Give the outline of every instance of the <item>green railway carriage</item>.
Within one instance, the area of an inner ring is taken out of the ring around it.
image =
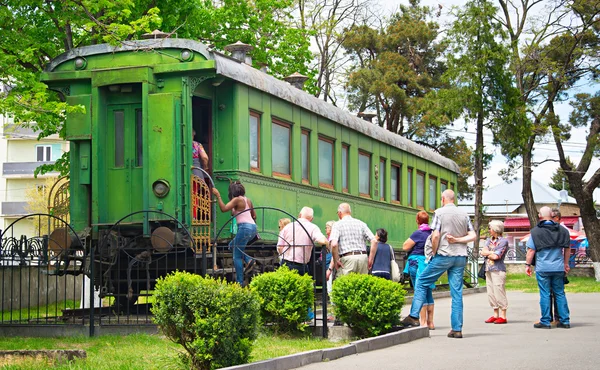
[[[121,46],[97,45],[74,49],[54,59],[43,74],[43,80],[53,89],[61,92],[69,104],[84,106],[85,112],[68,114],[66,122],[66,137],[70,142],[71,222],[75,230],[91,230],[91,239],[98,241],[104,231],[126,216],[129,236],[149,236],[161,226],[173,229],[174,220],[192,229],[194,223],[192,171],[192,129],[196,131],[210,158],[208,171],[223,194],[230,180],[241,180],[255,206],[272,206],[296,215],[303,205],[315,209],[315,222],[324,228],[325,222],[335,218],[339,202],[350,202],[355,216],[362,219],[373,229],[384,227],[388,229],[390,243],[397,247],[415,228],[414,216],[418,209],[433,210],[440,205],[440,191],[456,185],[458,168],[454,162],[432,151],[322,101],[239,60],[210,49],[197,41],[167,38],[124,42]],[[276,232],[279,214],[267,213],[261,227]],[[229,221],[229,215],[218,212],[213,220],[219,228]],[[231,236],[228,230],[218,236],[223,242]],[[163,212],[154,214],[134,213],[142,210]]]

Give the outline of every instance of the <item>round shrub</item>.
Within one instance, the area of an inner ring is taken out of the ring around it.
[[[336,318],[349,325],[360,336],[375,336],[387,332],[399,324],[401,311],[404,301],[405,291],[400,284],[381,278],[370,275],[352,273],[338,278],[334,282],[331,296],[334,307]]]
[[[155,300],[152,309],[154,320],[169,339],[183,346],[189,355],[185,361],[197,369],[207,370],[247,363],[258,328],[258,302],[250,290],[241,288],[238,284],[227,284],[227,282],[184,272],[176,272],[157,280],[154,294]]]
[[[314,302],[313,281],[309,274],[299,275],[296,270],[290,270],[287,266],[283,266],[274,272],[267,273],[254,277],[249,287],[255,292],[260,305],[260,313],[263,323],[273,325],[275,330],[281,330],[286,332],[303,331],[306,326],[304,323],[306,321],[309,308],[313,308]]]

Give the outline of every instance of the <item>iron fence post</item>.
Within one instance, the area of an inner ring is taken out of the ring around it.
[[[90,288],[89,286],[90,292],[90,302],[89,325],[89,336],[92,337],[95,335],[95,324],[94,313],[95,309],[94,304],[94,285],[95,287],[94,280],[95,276],[94,269],[94,248],[93,243],[90,247]],[[99,305],[102,307],[102,304]],[[84,262],[85,264],[85,257]]]

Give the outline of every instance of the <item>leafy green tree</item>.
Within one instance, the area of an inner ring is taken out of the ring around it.
[[[461,168],[458,187],[459,196],[466,197],[471,191],[466,179],[472,175],[471,151],[462,138],[452,138],[445,129],[452,121],[444,117],[430,115],[432,105],[440,103],[426,99],[427,94],[444,87],[442,77],[445,67],[442,58],[446,45],[439,41],[441,35],[438,23],[434,21],[435,14],[431,8],[420,5],[419,0],[411,0],[409,5],[401,5],[399,10],[380,30],[366,25],[355,25],[348,30],[343,46],[354,65],[347,83],[349,108],[361,112],[369,110],[377,113],[377,124],[389,130],[435,150],[457,162]],[[458,146],[465,151],[455,151]]]
[[[475,228],[478,235],[475,242],[475,250],[477,250],[480,229],[483,221],[482,206],[483,184],[483,170],[492,158],[484,152],[483,132],[486,127],[494,132],[496,128],[514,120],[519,111],[518,91],[513,87],[511,75],[507,68],[510,51],[504,42],[505,35],[500,24],[494,20],[498,11],[489,0],[470,0],[456,13],[456,19],[448,33],[447,69],[443,77],[450,87],[432,92],[433,98],[441,100],[437,106],[443,109],[437,114],[450,114],[450,117],[462,117],[467,122],[474,122],[476,126],[476,145],[473,157],[475,184]]]
[[[502,128],[504,134],[498,136],[502,151],[511,161],[509,169],[521,168],[523,180],[522,194],[526,210],[532,227],[537,223],[537,210],[531,189],[532,171],[537,164],[533,159],[535,144],[549,133],[549,127],[557,122],[553,113],[554,103],[566,99],[568,90],[573,87],[574,83],[585,75],[585,45],[589,43],[589,38],[597,20],[595,16],[581,16],[580,7],[594,9],[599,6],[596,0],[542,2],[538,0],[524,0],[517,4],[511,1],[498,0],[502,13],[498,18],[509,36],[511,48],[511,68],[522,103],[526,106],[526,117]]]
[[[0,84],[4,85],[6,91],[0,100],[0,113],[10,113],[17,123],[39,131],[39,138],[57,133],[64,136],[63,127],[66,112],[82,109],[78,107],[68,107],[56,93],[48,90],[45,84],[39,82],[39,74],[50,60],[62,53],[81,46],[102,43],[116,44],[137,38],[143,33],[159,28],[166,32],[175,33],[180,37],[199,39],[218,48],[240,40],[254,46],[254,64],[266,63],[274,74],[280,77],[295,72],[308,73],[308,61],[311,57],[306,31],[290,26],[294,0],[225,0],[221,1],[201,0],[68,0],[58,1],[36,0],[2,0],[0,8]],[[64,155],[57,165],[63,174],[68,172],[68,157]]]
[[[594,262],[600,262],[600,221],[597,217],[593,195],[594,191],[600,184],[600,169],[598,169],[585,181],[584,177],[588,172],[593,159],[597,160],[600,156],[600,91],[595,94],[577,94],[575,98],[571,103],[574,109],[571,113],[569,121],[572,127],[588,127],[588,134],[586,144],[582,157],[576,167],[565,155],[562,142],[568,134],[570,127],[562,126],[555,122],[552,130],[560,161],[561,168],[568,180],[569,186],[577,202],[588,239],[591,256]]]

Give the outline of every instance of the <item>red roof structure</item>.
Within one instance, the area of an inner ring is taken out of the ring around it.
[[[526,230],[530,229],[529,219],[526,217],[516,217],[514,218],[505,218],[504,224],[505,230],[517,231]],[[563,216],[560,223],[564,223],[566,227],[572,228],[578,222],[579,218],[578,216]]]

